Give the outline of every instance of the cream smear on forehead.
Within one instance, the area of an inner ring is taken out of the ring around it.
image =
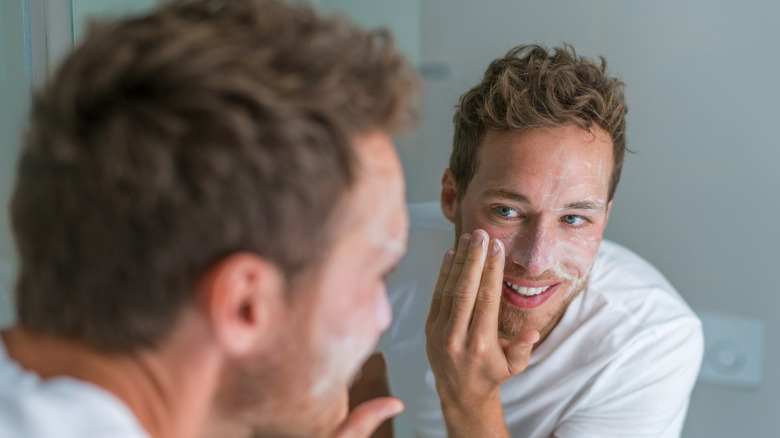
[[[547,174],[548,178],[559,181],[571,178],[575,178],[578,180],[593,180],[603,185],[605,181],[609,181],[610,175],[608,175],[606,166],[604,166],[603,159],[599,158],[595,166],[591,161],[584,161],[580,163],[563,165],[556,169],[548,169]],[[579,175],[574,176],[566,174],[569,171],[577,170],[584,167],[584,168],[591,171],[596,165],[598,169],[595,174],[587,176]],[[584,186],[586,184],[579,183],[578,187]],[[598,149],[594,149],[594,152],[598,154]]]

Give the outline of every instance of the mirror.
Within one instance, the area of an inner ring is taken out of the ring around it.
[[[627,82],[629,148],[637,152],[627,157],[606,237],[634,249],[662,271],[696,311],[718,311],[733,316],[747,317],[766,325],[762,378],[758,388],[737,388],[700,383],[695,389],[683,437],[765,435],[774,430],[773,418],[780,391],[778,352],[769,346],[780,333],[774,313],[780,306],[780,298],[768,273],[775,272],[780,236],[771,219],[780,215],[775,189],[780,186],[780,174],[775,168],[780,156],[774,121],[780,99],[780,58],[776,57],[778,3],[766,1],[741,2],[626,2],[618,0],[541,2],[509,0],[413,0],[393,2],[348,0],[311,0],[324,10],[345,10],[367,25],[390,24],[402,46],[425,76],[423,121],[411,140],[412,146],[400,148],[408,176],[410,202],[438,199],[439,179],[450,155],[452,110],[459,96],[479,79],[488,63],[516,44],[536,42],[552,46],[568,41],[584,56],[605,56],[611,73]],[[3,66],[0,70],[0,130],[5,141],[0,146],[0,203],[7,205],[18,148],[19,133],[29,108],[30,90],[40,72],[53,65],[81,33],[85,16],[139,11],[151,6],[154,0],[17,0],[0,3],[0,60]],[[15,261],[5,209],[0,222],[0,261],[11,267]],[[0,325],[10,317],[7,298],[0,301]]]

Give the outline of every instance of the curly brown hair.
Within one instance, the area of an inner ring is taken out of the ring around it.
[[[625,118],[628,109],[624,97],[624,83],[607,75],[605,58],[601,58],[598,64],[586,58],[578,56],[569,44],[550,51],[540,45],[521,45],[510,50],[505,57],[493,61],[486,70],[482,82],[462,95],[454,117],[453,150],[450,159],[450,167],[455,177],[459,199],[464,195],[478,165],[477,154],[482,140],[487,130],[518,130],[539,127],[574,125],[586,130],[598,125],[609,134],[613,145],[613,166],[608,195],[609,201],[613,198],[619,181],[626,149]]]
[[[373,130],[393,131],[415,120],[417,75],[384,31],[364,32],[340,17],[321,17],[308,7],[290,5],[276,0],[200,0],[169,3],[146,15],[94,26],[58,71],[52,82],[36,96],[11,206],[12,223],[21,264],[15,299],[20,323],[32,331],[76,338],[100,350],[112,352],[155,346],[175,324],[180,311],[191,298],[196,280],[210,265],[233,252],[250,251],[276,264],[293,284],[319,266],[333,239],[333,217],[357,178],[353,140]]]

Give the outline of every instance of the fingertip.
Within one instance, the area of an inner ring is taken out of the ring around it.
[[[476,229],[472,234],[471,246],[480,247],[484,248],[489,241],[489,237],[488,233],[484,230],[480,229]]]
[[[453,249],[449,249],[445,252],[444,257],[445,262],[451,262],[454,260],[455,254],[455,250]]]
[[[338,429],[335,436],[340,438],[355,437],[363,437],[370,436],[381,424],[399,414],[403,411],[404,407],[403,403],[395,397],[384,396],[375,398],[360,404],[350,411],[347,417]]]
[[[385,411],[385,418],[389,418],[397,416],[405,410],[405,405],[400,399],[396,398],[392,398],[388,404]]]
[[[533,345],[539,341],[540,337],[540,333],[535,330],[529,331],[530,332],[530,336],[528,332],[524,336],[524,341],[520,344],[526,346]]]
[[[462,235],[461,236],[459,240],[459,246],[461,250],[467,251],[470,245],[471,239],[471,234],[467,233],[466,233]]]
[[[498,239],[493,239],[491,240],[490,249],[490,254],[493,255],[503,254],[504,250],[504,246],[502,242]]]

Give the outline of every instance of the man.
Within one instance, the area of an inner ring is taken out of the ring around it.
[[[452,231],[443,231],[432,216],[413,218],[410,250],[390,290],[395,319],[380,345],[384,358],[376,355],[367,363],[363,378],[353,389],[354,399],[367,398],[383,380],[385,361],[391,392],[405,401],[410,420],[420,435],[427,437],[679,437],[703,349],[700,322],[661,274],[629,250],[602,239],[622,166],[625,149],[625,106],[622,83],[606,74],[604,60],[599,64],[578,56],[568,45],[550,52],[541,46],[519,46],[490,65],[481,83],[462,96],[455,118],[454,150],[442,180],[441,211],[455,226],[456,246],[446,252],[438,277],[426,261],[436,259],[452,241]]]
[[[36,99],[10,210],[20,261],[16,298],[19,324],[3,332],[0,347],[0,437],[362,437],[403,408],[398,399],[386,398],[362,405],[347,416],[347,388],[391,319],[383,278],[405,251],[408,225],[401,168],[388,134],[411,121],[417,77],[385,33],[366,34],[340,19],[319,17],[308,8],[297,8],[278,1],[204,0],[167,4],[150,14],[93,29]]]

